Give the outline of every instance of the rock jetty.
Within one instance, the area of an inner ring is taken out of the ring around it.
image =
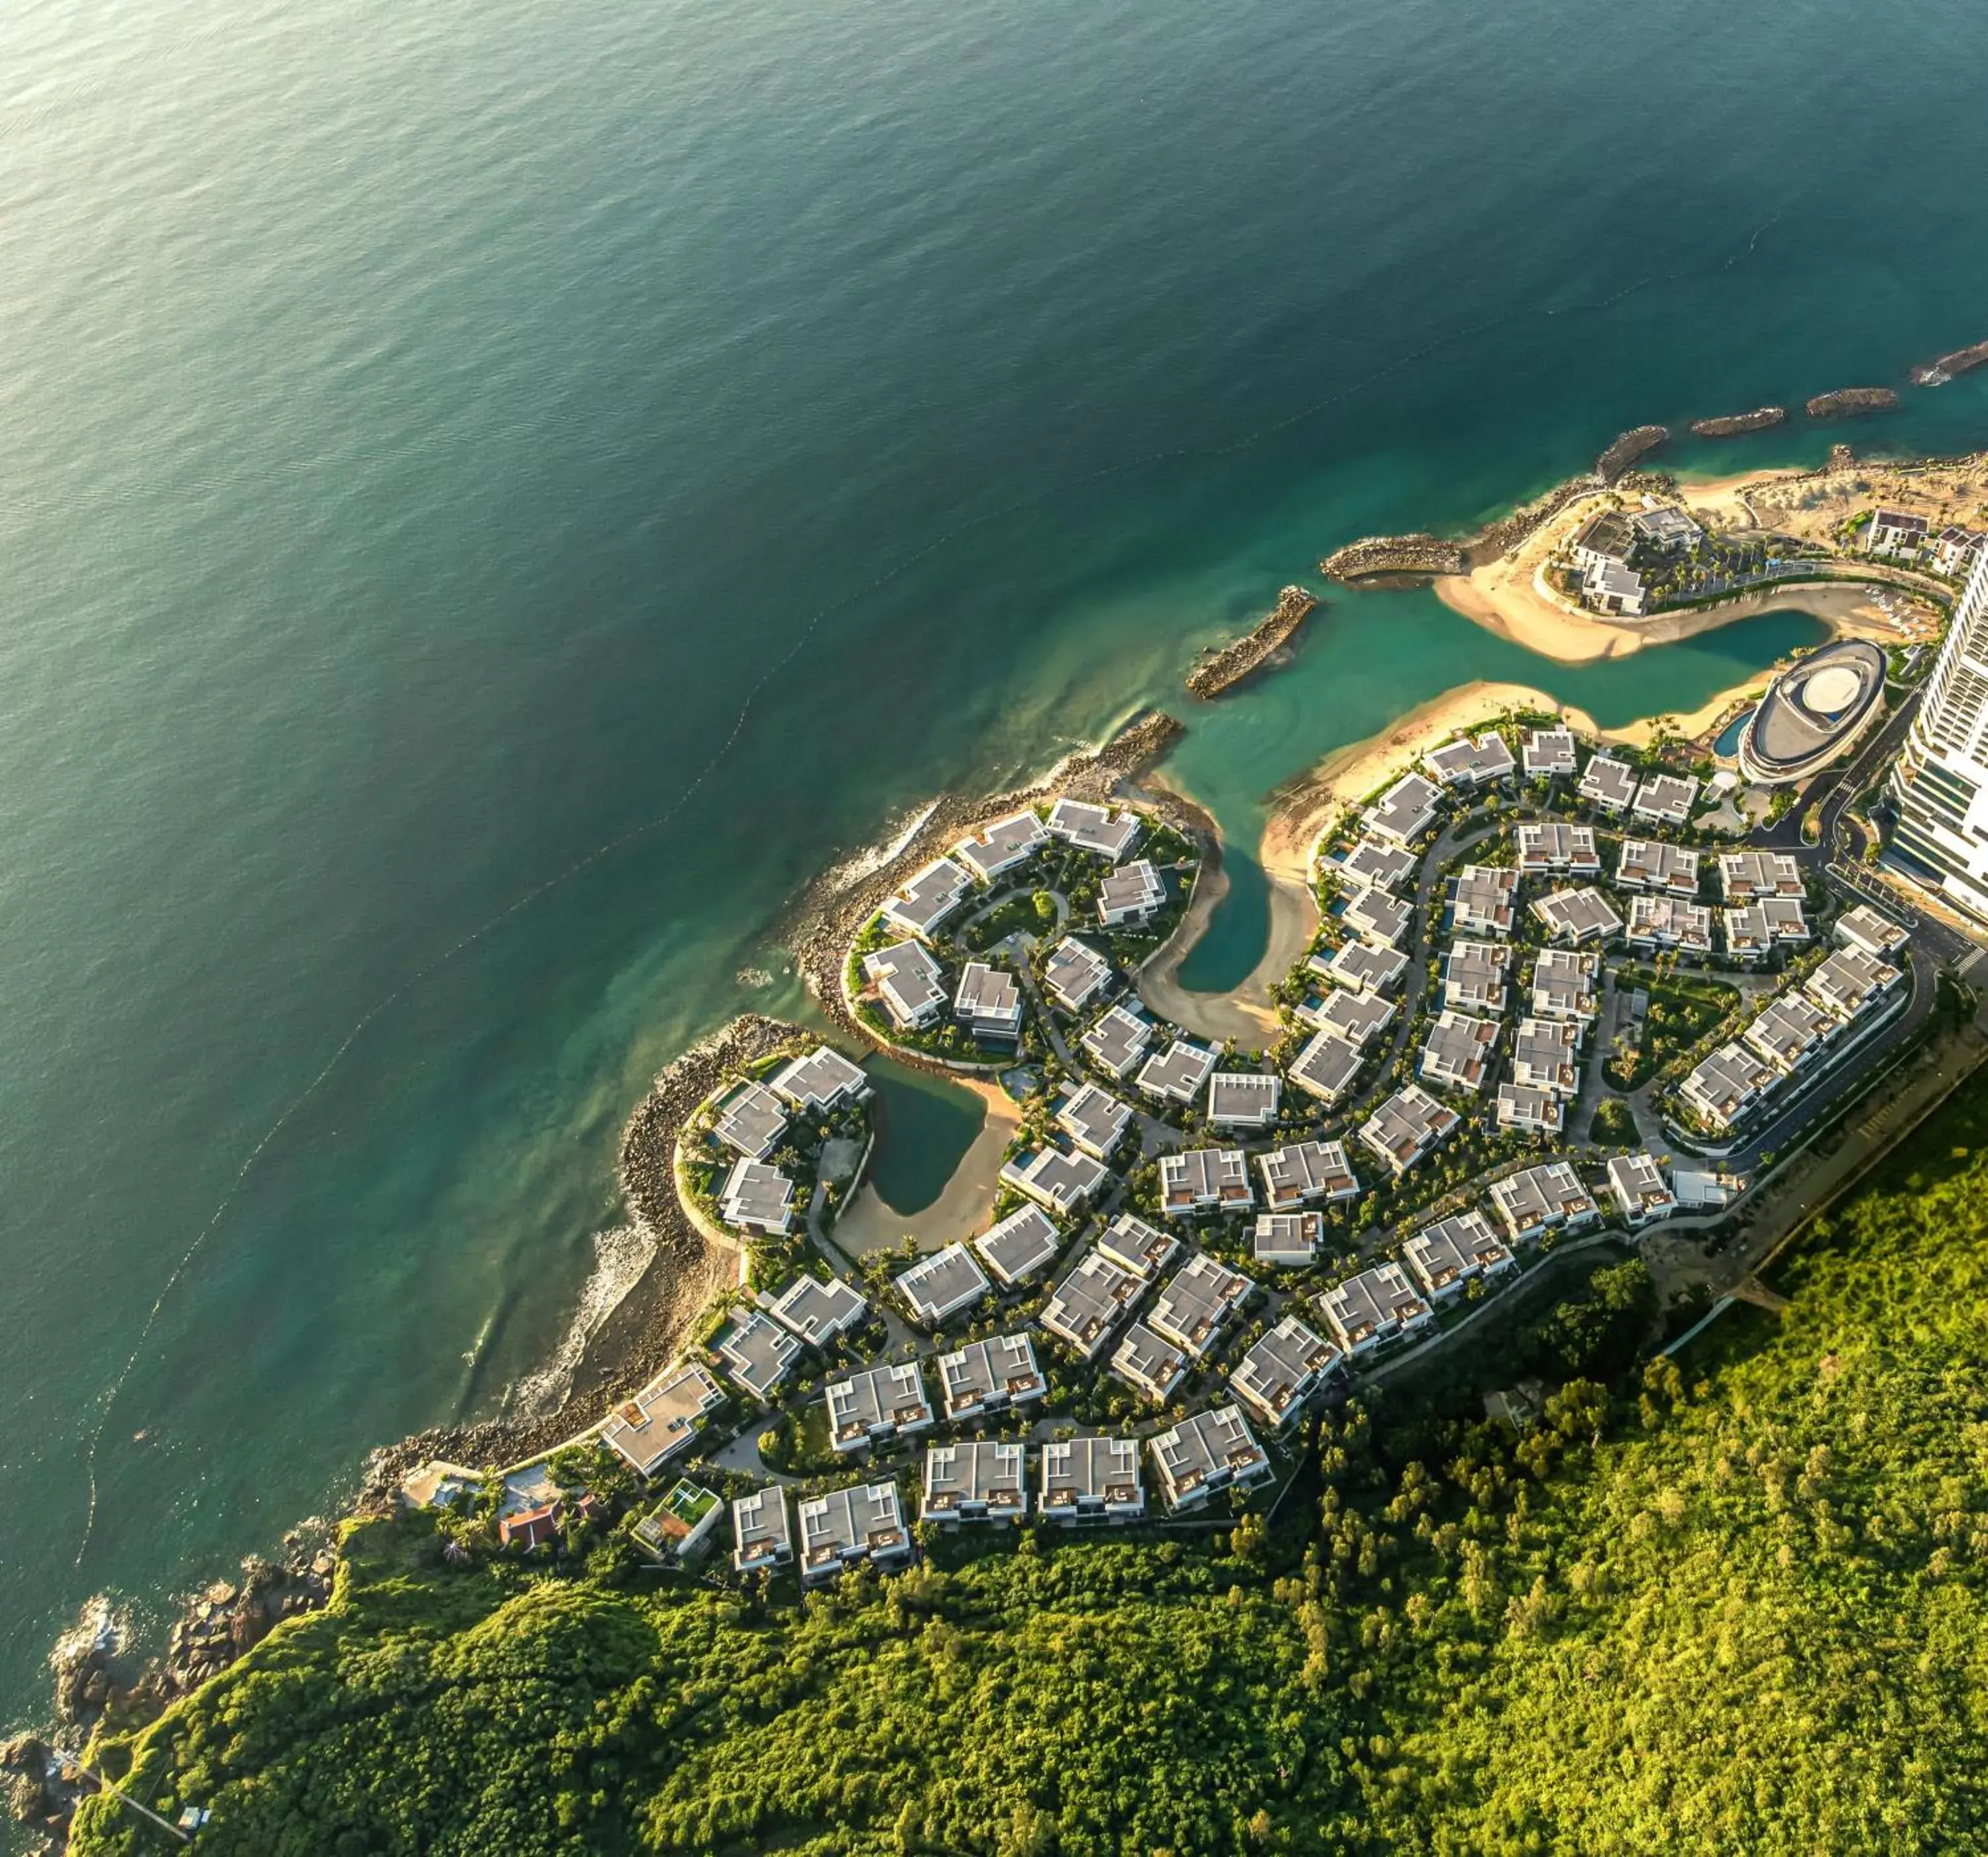
[[[1638,461],[1666,441],[1669,436],[1667,427],[1653,425],[1641,426],[1622,433],[1599,455],[1595,468],[1595,477],[1603,486],[1612,486]]]
[[[1320,571],[1330,577],[1348,583],[1380,576],[1400,574],[1431,576],[1462,573],[1468,568],[1466,544],[1423,532],[1399,536],[1365,537],[1343,546],[1320,562]]]
[[[1191,694],[1211,699],[1235,686],[1266,663],[1295,633],[1308,614],[1321,603],[1306,588],[1294,584],[1284,587],[1273,611],[1248,634],[1221,648],[1190,671],[1185,682]]]
[[[1572,502],[1604,487],[1596,475],[1585,475],[1567,480],[1466,538],[1445,538],[1424,533],[1364,538],[1342,547],[1320,563],[1321,571],[1346,583],[1394,575],[1425,577],[1469,573],[1510,553]],[[1673,481],[1660,473],[1636,472],[1618,479],[1615,488],[1661,495],[1675,491]]]
[[[1910,376],[1915,385],[1940,385],[1958,375],[1988,364],[1988,341],[1982,341],[1944,355],[1929,364],[1914,368]]]
[[[1900,396],[1893,389],[1881,387],[1860,387],[1835,391],[1812,397],[1806,404],[1807,415],[1813,419],[1864,416],[1897,408]]]
[[[1748,434],[1773,428],[1784,423],[1788,416],[1785,408],[1769,405],[1745,414],[1717,417],[1693,421],[1689,429],[1696,436],[1708,438],[1719,438]]]

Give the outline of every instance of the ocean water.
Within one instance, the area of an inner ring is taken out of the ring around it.
[[[370,1445],[498,1404],[558,1350],[620,1243],[610,1169],[621,1121],[658,1066],[737,1008],[799,1003],[771,927],[810,877],[949,787],[1002,782],[1177,688],[1194,651],[1253,620],[1331,546],[1377,529],[1466,524],[1583,466],[1618,430],[1902,377],[1907,364],[1988,334],[1988,201],[1951,184],[1930,213],[1898,204],[1984,167],[1981,8],[1934,0],[1879,32],[1852,0],[1723,11],[1673,0],[1598,15],[1542,0],[1463,11],[1434,0],[931,8],[896,0],[568,7],[323,0],[15,0],[0,37],[0,1255],[12,1311],[0,1336],[0,1713],[35,1710],[50,1634],[92,1592],[152,1605],[332,1500]],[[1720,668],[1646,654],[1606,701],[1412,595],[1337,601],[1287,675],[1195,718],[1177,772],[1242,820],[1272,778],[1383,723],[1389,701],[1507,669],[1614,715],[1634,713],[1641,678],[1694,689]],[[1851,434],[1861,443],[1956,449],[1988,441],[1988,377],[1972,377]],[[1677,448],[1694,468],[1818,458],[1832,434],[1798,425],[1767,440]]]

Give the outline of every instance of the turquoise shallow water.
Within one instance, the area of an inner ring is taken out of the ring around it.
[[[27,0],[0,13],[0,1251],[15,1312],[0,1337],[0,1702],[32,1708],[49,1632],[90,1592],[153,1596],[210,1574],[332,1496],[370,1444],[499,1402],[566,1338],[616,1213],[610,1168],[620,1123],[658,1065],[739,1006],[795,1003],[769,926],[814,872],[945,786],[986,786],[1098,733],[1354,535],[1471,522],[1585,464],[1617,430],[1900,376],[1908,362],[1988,334],[1988,201],[1949,188],[1934,221],[1897,209],[1931,175],[1980,172],[1988,131],[1973,83],[1988,17],[1946,0],[1881,33],[1850,0],[1720,12],[1663,0],[1583,23],[1559,0],[1470,12],[1428,0],[964,8],[668,0],[641,8],[169,0],[140,10]],[[1507,650],[1415,595],[1342,642],[1337,605],[1290,673],[1208,718],[1177,770],[1236,820],[1281,776]],[[1968,377],[1858,438],[1954,448],[1988,438],[1988,377]],[[1830,435],[1797,427],[1763,445],[1681,448],[1694,466],[1819,457]]]

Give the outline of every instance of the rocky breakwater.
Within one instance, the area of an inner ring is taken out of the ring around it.
[[[1645,456],[1665,442],[1670,435],[1666,427],[1652,425],[1638,427],[1620,435],[1598,458],[1594,477],[1603,486],[1613,486],[1622,475]]]
[[[1283,587],[1273,611],[1248,634],[1215,651],[1189,671],[1185,684],[1192,695],[1211,699],[1233,687],[1262,666],[1291,638],[1303,621],[1320,603],[1317,596],[1300,585]]]
[[[1900,402],[1895,390],[1882,387],[1860,387],[1834,391],[1812,397],[1805,404],[1807,417],[1816,419],[1865,416],[1897,408]]]
[[[1398,536],[1364,537],[1341,547],[1320,563],[1320,572],[1344,583],[1397,575],[1427,577],[1458,573],[1468,570],[1468,551],[1466,543],[1423,532]]]
[[[975,801],[945,795],[895,853],[852,881],[830,871],[811,886],[783,931],[806,986],[839,1028],[867,1044],[874,1036],[849,1010],[842,989],[850,945],[882,905],[911,876],[981,825],[1063,794],[1100,804],[1124,796],[1141,773],[1161,759],[1185,732],[1184,725],[1165,712],[1149,710],[1134,718],[1100,748],[1067,755],[1044,779],[1030,786]],[[1168,795],[1141,793],[1138,803],[1192,833],[1195,823]],[[945,1067],[912,1051],[893,1049],[893,1057],[910,1066],[943,1075]]]
[[[1570,505],[1604,487],[1598,475],[1584,475],[1565,481],[1467,537],[1448,538],[1424,533],[1364,538],[1340,549],[1320,563],[1321,571],[1346,583],[1396,576],[1422,578],[1469,573],[1510,553]],[[1618,479],[1615,489],[1663,495],[1675,489],[1671,479],[1658,472],[1631,472]]]
[[[1689,429],[1698,438],[1719,438],[1745,435],[1774,428],[1785,422],[1788,416],[1785,408],[1770,406],[1743,414],[1711,418],[1693,421]]]
[[[1910,377],[1915,384],[1929,387],[1943,384],[1959,374],[1988,364],[1988,342],[1984,340],[1942,356],[1932,364],[1913,368]]]

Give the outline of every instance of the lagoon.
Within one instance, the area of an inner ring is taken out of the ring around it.
[[[1422,590],[1345,593],[1307,623],[1294,665],[1253,685],[1246,706],[1207,705],[1192,712],[1195,726],[1167,763],[1168,775],[1211,811],[1223,831],[1229,891],[1212,913],[1207,932],[1181,964],[1179,983],[1196,992],[1220,992],[1241,983],[1264,953],[1269,930],[1268,887],[1256,855],[1272,790],[1337,748],[1379,732],[1405,711],[1462,684],[1478,680],[1530,685],[1590,714],[1601,728],[1618,728],[1649,716],[1687,714],[1797,649],[1817,644],[1830,634],[1821,621],[1801,612],[1778,611],[1739,621],[1674,644],[1581,665],[1560,665],[1492,634]]]

